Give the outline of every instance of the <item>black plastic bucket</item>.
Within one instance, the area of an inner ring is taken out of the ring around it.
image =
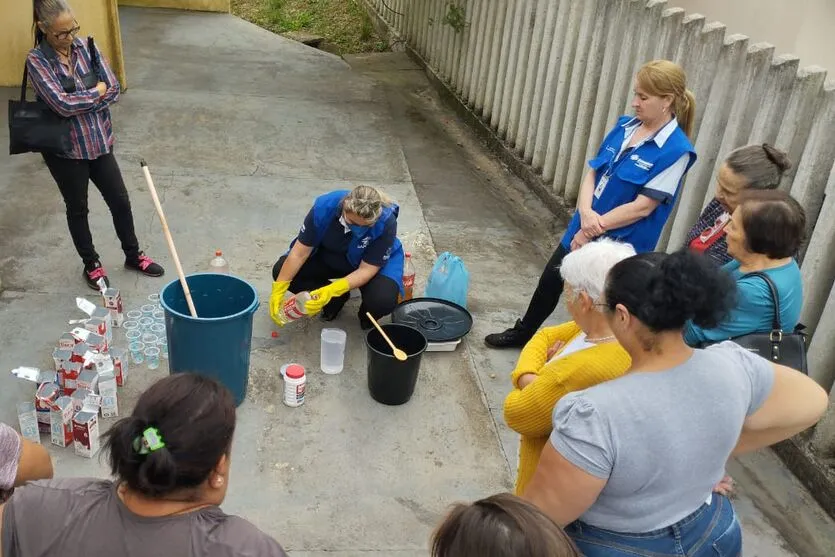
[[[405,325],[395,324],[387,324],[381,326],[395,346],[407,353],[406,361],[399,361],[393,355],[391,348],[375,327],[366,334],[366,343],[368,350],[368,386],[371,397],[377,402],[388,405],[400,405],[409,401],[413,394],[417,381],[422,355],[428,344],[426,338],[419,330]]]

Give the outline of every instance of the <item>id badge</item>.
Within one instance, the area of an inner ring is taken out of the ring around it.
[[[595,189],[593,194],[596,199],[600,199],[601,196],[606,187],[610,177],[606,174],[604,174],[599,181],[599,182]]]

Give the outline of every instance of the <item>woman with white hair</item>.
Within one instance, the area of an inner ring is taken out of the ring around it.
[[[388,314],[396,307],[398,295],[403,293],[402,284],[404,253],[397,235],[397,220],[400,208],[374,187],[361,185],[351,190],[338,190],[317,197],[296,238],[291,244],[289,251],[274,264],[272,275],[274,280],[269,305],[271,318],[280,326],[279,310],[286,293],[308,291],[312,297],[305,305],[306,313],[313,315],[322,311],[322,318],[328,321],[335,319],[348,299],[350,290],[359,288],[363,297],[358,317],[363,330],[372,326],[366,315],[367,311],[377,319]]]
[[[521,495],[536,470],[540,455],[552,431],[552,412],[558,401],[567,393],[583,389],[623,375],[631,364],[630,356],[617,342],[601,309],[606,275],[615,264],[634,255],[635,251],[631,245],[604,238],[566,254],[559,271],[565,283],[565,302],[573,320],[557,326],[542,329],[526,344],[511,377],[515,389],[506,397],[503,414],[509,427],[521,434],[516,493]]]

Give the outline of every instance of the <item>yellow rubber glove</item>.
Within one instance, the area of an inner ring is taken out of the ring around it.
[[[280,318],[280,311],[284,297],[290,285],[290,281],[278,281],[273,283],[272,288],[272,292],[270,296],[269,303],[270,316],[277,325],[281,326],[285,325]]]
[[[305,309],[309,315],[313,315],[319,312],[330,302],[332,298],[341,296],[350,291],[350,286],[346,278],[342,278],[332,282],[328,285],[310,292],[312,299],[306,302]]]

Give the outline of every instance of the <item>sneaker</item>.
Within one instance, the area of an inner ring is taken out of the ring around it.
[[[139,252],[138,256],[134,260],[125,260],[125,268],[137,271],[151,277],[159,277],[164,275],[164,268],[155,262],[143,252]]]
[[[89,264],[86,264],[83,271],[83,275],[89,287],[94,290],[99,291],[98,280],[103,279],[107,288],[109,286],[109,281],[105,270],[99,261],[95,261]]]
[[[495,348],[516,348],[523,347],[533,336],[533,332],[523,327],[521,320],[517,320],[513,328],[510,328],[500,333],[491,334],[486,336],[484,341],[487,346]]]
[[[363,331],[367,331],[369,330],[374,326],[370,320],[364,312],[358,314],[358,316],[362,332]]]

